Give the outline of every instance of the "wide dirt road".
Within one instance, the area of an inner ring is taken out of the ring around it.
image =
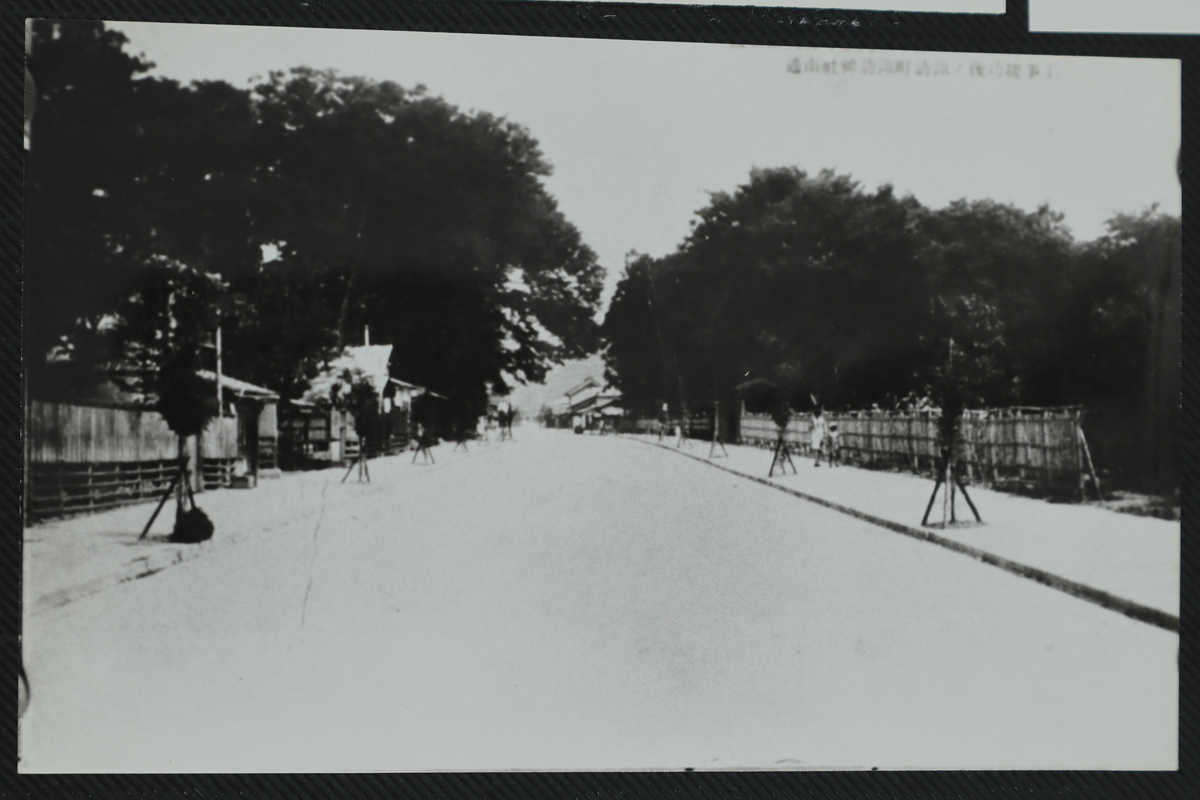
[[[338,470],[313,481],[300,507],[279,510],[295,523],[27,620],[24,661],[34,680],[34,701],[23,722],[22,771],[132,772],[855,767],[1174,768],[1176,759],[1177,637],[995,569],[634,441],[518,427],[517,441],[475,446],[465,455],[440,446],[437,466],[412,466],[406,456],[372,462],[373,484],[340,483]]]

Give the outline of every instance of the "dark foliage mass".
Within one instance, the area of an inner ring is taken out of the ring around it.
[[[199,435],[218,411],[214,384],[204,380],[196,373],[200,366],[199,349],[177,349],[155,373],[154,388],[158,397],[157,409],[172,431],[184,438]]]
[[[714,400],[756,399],[736,388],[756,379],[780,388],[794,408],[895,408],[925,397],[940,408],[1085,405],[1111,468],[1149,476],[1160,486],[1177,480],[1180,385],[1180,219],[1153,212],[1113,218],[1107,235],[1091,243],[1075,243],[1058,214],[1044,207],[1032,213],[989,201],[961,201],[930,211],[911,197],[898,197],[886,186],[870,193],[843,174],[759,169],[734,194],[715,193],[676,252],[660,260],[632,254],[602,327],[609,375],[631,403],[652,414],[665,400],[675,409],[711,406]]]
[[[595,350],[602,268],[541,183],[550,170],[528,130],[485,113],[465,113],[419,89],[305,69],[273,74],[250,91],[215,82],[187,85],[145,76],[152,66],[124,52],[125,38],[96,22],[36,22],[30,66],[38,94],[28,169],[26,311],[30,380],[36,394],[78,393],[97,377],[97,367],[118,363],[134,374],[151,374],[223,325],[227,372],[295,398],[326,360],[343,346],[359,344],[366,324],[376,344],[393,344],[393,373],[461,400],[464,415],[485,409],[488,387],[503,394],[512,379],[539,381],[551,365]]]

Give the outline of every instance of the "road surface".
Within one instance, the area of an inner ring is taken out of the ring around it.
[[[513,442],[474,445],[467,455],[439,446],[436,466],[413,465],[404,457],[372,461],[372,484],[340,483],[341,471],[324,471],[278,518],[292,521],[196,559],[25,620],[25,662],[35,693],[22,727],[22,772],[153,772],[699,768],[1175,768],[1178,637],[951,552],[888,531],[634,440],[524,428]]]

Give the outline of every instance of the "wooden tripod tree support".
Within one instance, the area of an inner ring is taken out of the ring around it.
[[[358,456],[349,466],[341,481],[344,484],[349,476],[356,466],[358,467],[358,482],[363,483],[365,478],[365,482],[371,483],[368,462],[364,446],[360,443],[360,450]]]
[[[182,508],[183,502],[182,493],[186,488],[186,495],[194,511],[196,507],[193,492],[188,479],[189,473],[185,457],[179,457],[178,468],[168,487],[165,489],[155,510],[138,538],[139,541],[145,538],[169,498],[178,490],[180,494],[178,498],[178,508]]]
[[[681,417],[679,425],[677,427],[677,438],[675,446],[677,450],[685,446],[692,447],[687,428],[686,417]]]
[[[982,519],[962,482],[958,478],[955,468],[957,459],[954,454],[955,447],[943,449],[942,466],[930,497],[921,522],[922,526],[930,526],[928,520],[939,489],[943,489],[943,511],[941,524],[933,526],[945,528],[956,521],[955,499],[956,489],[962,493],[977,522],[982,523]]]
[[[429,443],[424,436],[418,440],[418,446],[413,457],[412,463],[415,464],[419,455],[423,454],[425,458],[425,463],[429,462],[437,464],[430,449]]]
[[[778,465],[782,474],[786,474],[786,467],[790,465],[794,475],[797,471],[791,456],[790,447],[785,437],[785,429],[780,429],[778,437],[775,445],[773,458],[768,477],[773,477],[775,468]]]
[[[719,436],[714,435],[708,456],[709,458],[724,457],[728,457],[728,453],[723,442],[722,441]],[[721,450],[720,454],[716,453],[717,448]]]
[[[1103,501],[1103,497],[1099,481],[1094,466],[1088,445],[1081,426],[1076,424],[1076,435],[1079,446],[1096,494],[1097,500]],[[1084,487],[1085,480],[1081,474],[1080,481],[1080,490],[1081,500],[1086,499]]]
[[[719,434],[719,403],[714,405],[713,426],[713,435],[708,458],[721,457],[716,454],[716,449],[719,447],[723,456],[728,457],[728,453],[722,440]]]

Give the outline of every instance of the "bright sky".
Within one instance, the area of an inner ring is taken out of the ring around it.
[[[1158,203],[1163,210],[1180,214],[1182,195],[1173,169],[1180,140],[1180,69],[1177,61],[807,49],[724,45],[314,29],[122,23],[110,23],[130,38],[128,49],[158,63],[157,74],[181,80],[222,79],[240,87],[271,70],[304,65],[412,85],[419,83],[463,109],[486,110],[527,125],[556,169],[546,185],[608,269],[611,292],[630,248],[654,255],[668,254],[686,236],[693,213],[707,203],[709,191],[730,191],[746,181],[752,167],[794,165],[813,173],[827,166],[848,173],[871,189],[885,181],[934,208],[958,198],[990,198],[1032,210],[1043,202],[1062,212],[1079,240],[1098,237],[1108,216]]]

